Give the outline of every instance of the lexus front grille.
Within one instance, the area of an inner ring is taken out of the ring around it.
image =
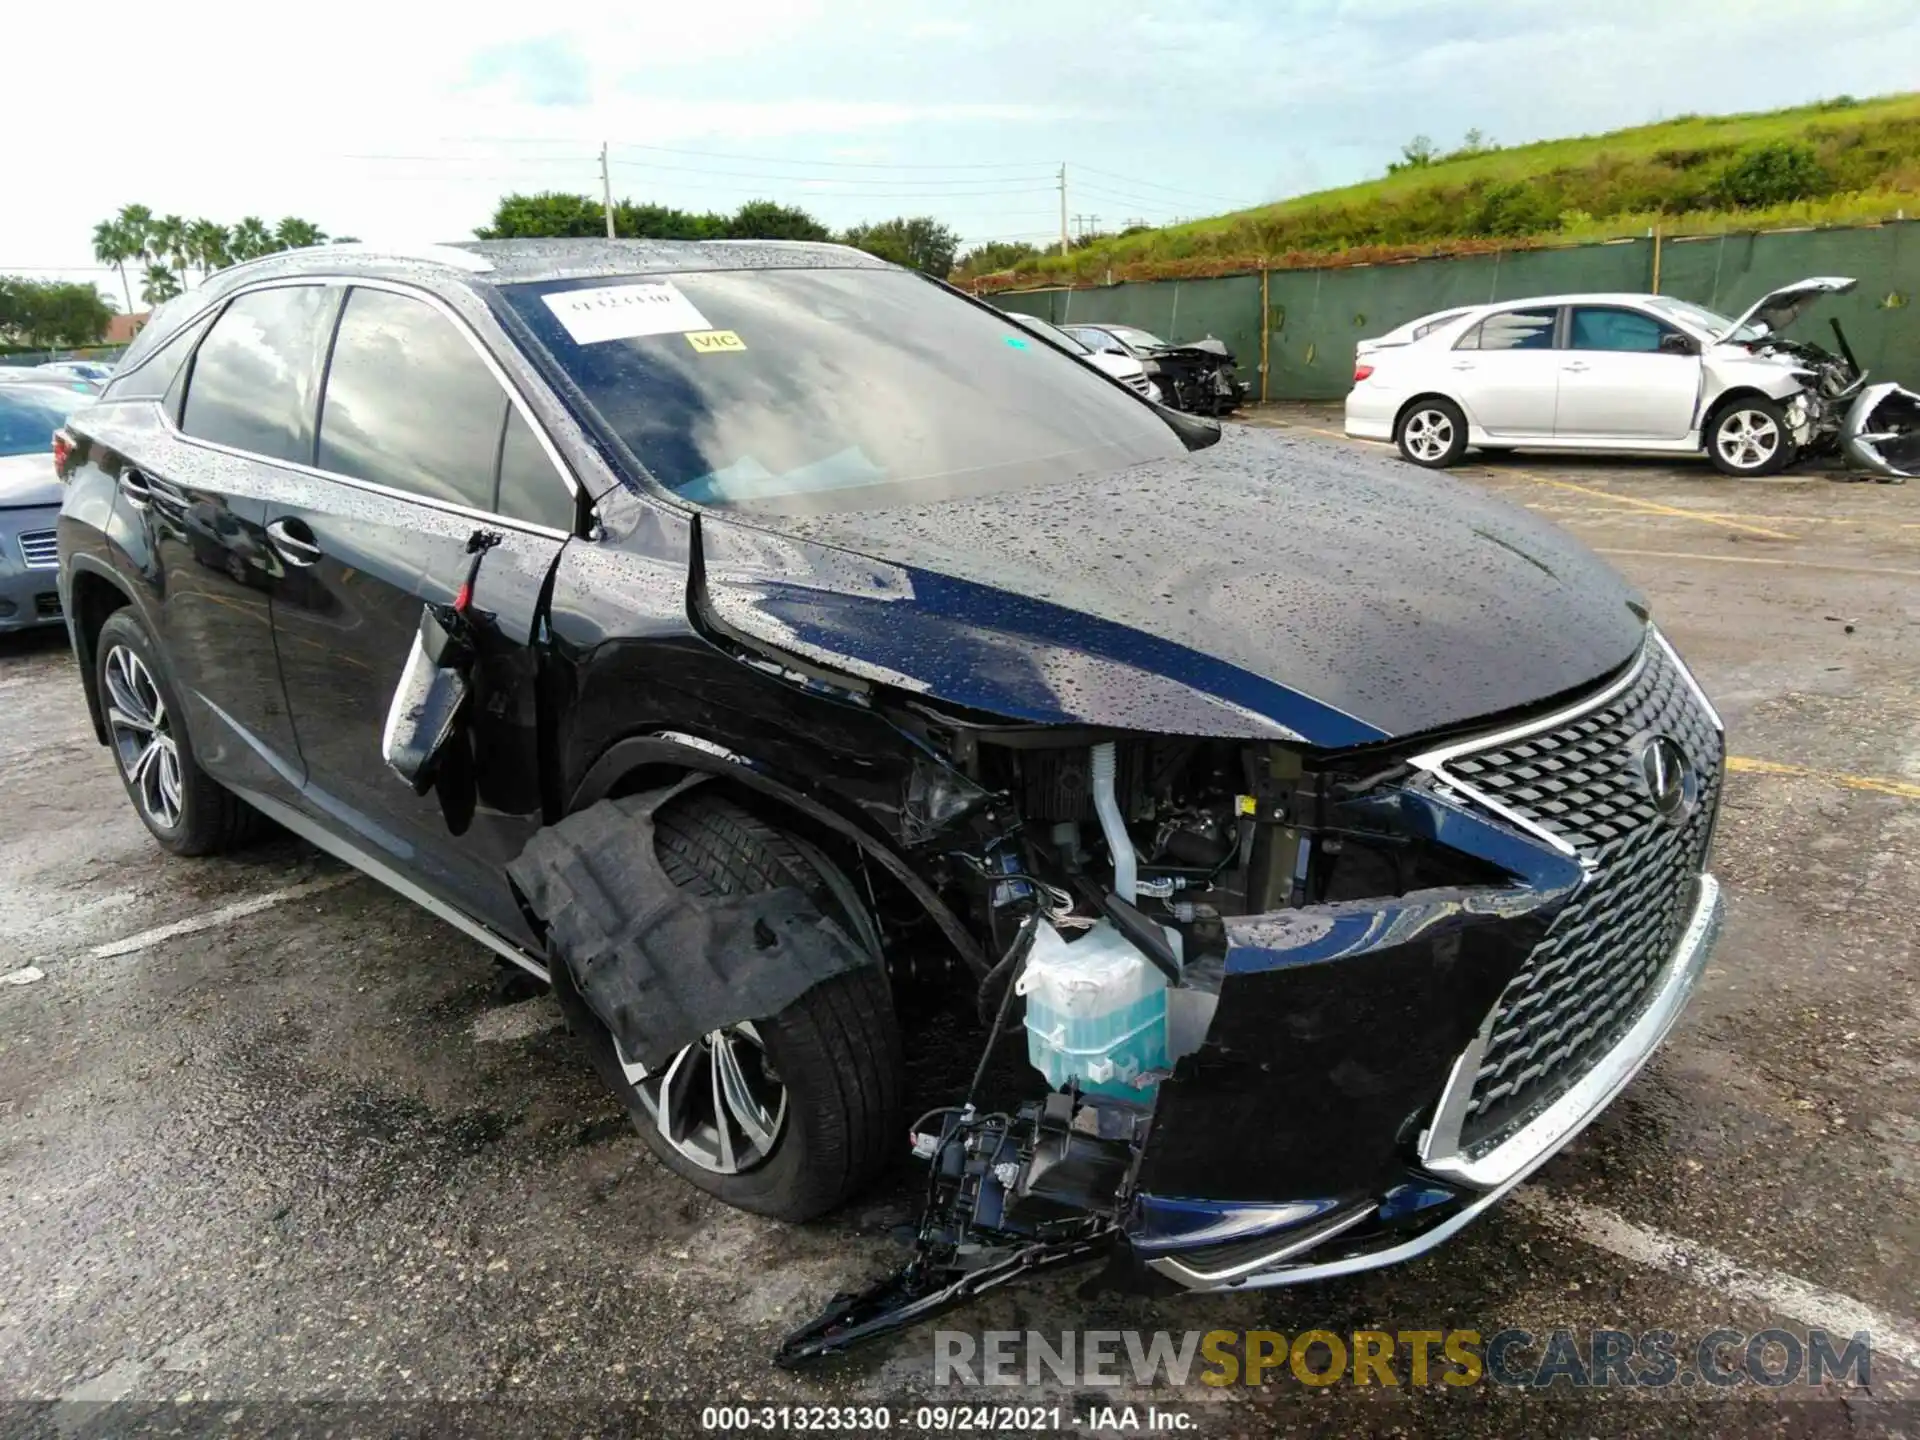
[[[1457,1147],[1465,1155],[1485,1154],[1555,1100],[1620,1041],[1652,997],[1691,917],[1696,881],[1705,865],[1723,772],[1724,740],[1716,717],[1663,640],[1653,635],[1628,679],[1606,688],[1588,707],[1548,724],[1445,752],[1433,768],[1436,776],[1556,840],[1578,856],[1587,876],[1495,1004],[1463,1112]],[[1663,766],[1648,757],[1656,746],[1674,763]]]

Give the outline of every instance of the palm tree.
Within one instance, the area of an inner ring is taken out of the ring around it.
[[[151,236],[154,218],[149,208],[138,204],[123,205],[117,217],[127,250],[127,258],[144,264],[154,257]]]
[[[188,222],[176,214],[168,214],[155,219],[150,230],[150,242],[156,259],[170,262],[176,280],[183,280],[186,274],[189,251]]]
[[[229,233],[226,226],[204,218],[192,221],[188,227],[191,258],[200,267],[203,277],[232,263]]]
[[[327,235],[312,223],[296,217],[289,216],[282,219],[276,228],[275,237],[281,249],[303,248],[325,243]]]
[[[103,220],[94,227],[92,239],[94,256],[98,263],[118,270],[122,279],[126,310],[130,315],[132,308],[130,284],[125,266],[131,256],[123,228],[115,220]]]
[[[232,257],[236,262],[254,259],[269,253],[275,248],[273,237],[264,221],[254,216],[246,216],[232,228],[230,242]]]
[[[180,294],[183,290],[179,277],[161,263],[149,263],[146,268],[143,281],[142,299],[150,306],[158,305]]]

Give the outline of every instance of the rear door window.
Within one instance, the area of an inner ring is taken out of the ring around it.
[[[265,457],[303,464],[311,463],[313,409],[322,348],[338,293],[322,284],[278,287],[241,294],[224,309],[194,356],[179,427],[187,435]]]
[[[1506,350],[1549,350],[1554,348],[1554,331],[1558,312],[1554,307],[1500,312],[1487,316],[1480,324],[1469,329],[1456,345],[1456,349],[1493,351]]]
[[[350,291],[334,345],[321,411],[317,464],[323,469],[416,496],[483,511],[494,510],[495,474],[508,405],[506,393],[474,348],[450,320],[422,300],[382,290],[357,287]]]

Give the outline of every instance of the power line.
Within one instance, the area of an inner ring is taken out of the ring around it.
[[[1129,185],[1150,189],[1167,191],[1174,194],[1191,196],[1248,208],[1250,201],[1185,188],[1168,186],[1159,182],[1138,180],[1115,172],[1109,172],[1097,167],[1082,165],[1081,169],[1097,175],[1103,175],[1112,180],[1117,180]]]
[[[798,159],[653,145],[639,142],[615,141],[611,144],[617,149],[634,149],[667,154],[758,163],[804,166],[812,168],[852,168],[937,171],[970,170],[1047,169],[1051,167],[1041,162],[967,162],[936,164],[900,162],[845,161],[814,157]],[[514,144],[540,144],[549,142],[542,140],[489,139],[473,137],[483,143]]]
[[[793,185],[874,186],[965,186],[970,188],[958,190],[927,191],[923,193],[960,195],[1007,193],[1004,186],[1038,181],[1040,176],[1006,180],[914,180],[895,178],[864,179],[799,175],[773,175],[756,172],[718,171],[699,167],[662,166],[653,163],[614,158],[613,166],[630,170],[653,171],[694,174],[717,180],[751,180]],[[859,194],[864,190],[846,190],[838,193]],[[911,191],[889,193],[916,193]]]

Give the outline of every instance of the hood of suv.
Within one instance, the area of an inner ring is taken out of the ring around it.
[[[1715,339],[1723,342],[1749,324],[1763,326],[1769,335],[1778,335],[1826,295],[1847,293],[1856,287],[1857,281],[1849,277],[1810,277],[1772,291],[1757,301]]]
[[[836,670],[1009,718],[1199,735],[1290,736],[1318,746],[1344,746],[1449,727],[1543,701],[1585,685],[1629,660],[1644,635],[1645,604],[1619,576],[1571,537],[1465,484],[1422,469],[1235,426],[1212,448],[1112,475],[972,500],[794,517],[706,512],[699,521],[703,572],[695,596],[714,622]]]

